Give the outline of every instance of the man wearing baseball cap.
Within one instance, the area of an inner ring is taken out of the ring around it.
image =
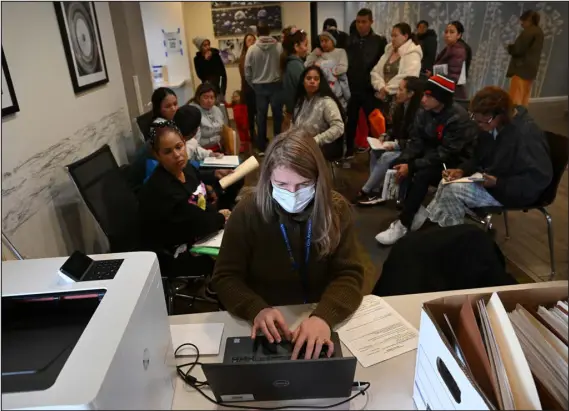
[[[477,126],[470,118],[467,111],[454,101],[455,82],[441,75],[436,75],[429,78],[425,86],[424,96],[421,101],[422,108],[418,110],[410,135],[409,142],[399,158],[395,161],[394,166],[399,181],[406,180],[408,185],[406,197],[403,203],[403,208],[398,220],[392,223],[389,228],[376,236],[376,240],[383,245],[392,245],[410,231],[414,231],[421,227],[427,217],[426,209],[421,205],[428,191],[430,185],[437,186],[442,177],[442,171],[446,168],[455,168],[465,156],[469,156],[474,141],[477,135]]]

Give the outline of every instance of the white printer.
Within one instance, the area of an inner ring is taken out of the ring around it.
[[[137,252],[91,256],[95,260],[124,259],[113,280],[66,283],[60,279],[59,270],[67,258],[57,258],[2,262],[2,409],[171,409],[176,372],[169,324],[158,261],[154,253]]]

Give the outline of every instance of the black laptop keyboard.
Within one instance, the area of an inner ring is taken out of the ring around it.
[[[269,355],[267,356],[250,356],[232,357],[232,363],[255,362],[262,362],[275,361],[290,360],[292,355]],[[321,350],[319,358],[327,358],[326,352]],[[304,352],[300,351],[298,358],[300,359],[304,359]]]
[[[86,276],[84,280],[92,281],[101,280],[106,280],[113,279],[118,271],[124,260],[125,259],[115,259],[113,260],[106,260],[96,261],[90,271]]]

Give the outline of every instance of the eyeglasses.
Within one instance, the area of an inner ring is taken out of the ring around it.
[[[470,112],[470,119],[477,122],[479,124],[489,124],[494,120],[495,116],[490,117],[488,120],[485,120],[481,121],[476,119],[475,117],[475,113]]]

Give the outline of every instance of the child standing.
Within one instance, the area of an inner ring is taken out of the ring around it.
[[[348,63],[347,55],[344,49],[336,48],[338,32],[334,30],[326,30],[319,34],[320,44],[320,48],[315,48],[307,58],[305,63],[305,67],[315,65],[321,68],[332,90],[339,99],[345,109],[350,98],[350,92],[347,79]]]
[[[233,115],[235,122],[240,141],[240,152],[243,152],[245,144],[250,145],[251,137],[249,132],[250,126],[249,122],[248,109],[247,105],[242,101],[241,93],[239,90],[235,90],[232,96],[232,103],[225,106],[233,110]]]

